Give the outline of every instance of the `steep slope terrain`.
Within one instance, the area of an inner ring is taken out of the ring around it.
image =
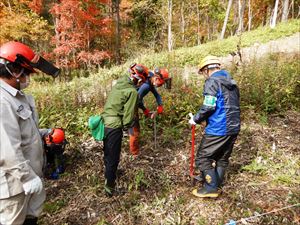
[[[258,121],[255,109],[248,109],[242,114],[243,122],[242,129],[237,142],[235,146],[222,195],[216,200],[203,200],[193,197],[190,192],[200,184],[193,184],[188,176],[190,147],[190,129],[187,124],[187,120],[183,119],[180,123],[186,125],[178,138],[170,128],[162,125],[165,115],[157,119],[157,131],[158,148],[154,149],[153,136],[153,120],[143,120],[144,131],[141,138],[142,152],[139,158],[133,160],[129,153],[127,139],[124,137],[118,183],[119,194],[110,199],[103,194],[103,160],[102,143],[97,143],[90,139],[78,145],[70,145],[66,152],[68,162],[65,174],[58,180],[52,181],[48,180],[46,184],[48,194],[47,201],[40,223],[45,224],[85,225],[118,224],[224,224],[231,219],[246,224],[300,224],[299,192],[300,182],[300,113],[293,111],[275,114],[268,116],[261,115]],[[243,60],[248,52],[250,56],[255,51],[261,53],[266,49],[274,49],[277,45],[281,52],[285,52],[283,48],[299,52],[299,33],[290,37],[263,45],[257,45],[247,49],[241,49]],[[200,142],[202,127],[198,126],[196,143]],[[232,61],[232,56],[228,56],[228,62]],[[249,217],[253,218],[248,220],[244,219]],[[260,216],[264,213],[268,215]]]

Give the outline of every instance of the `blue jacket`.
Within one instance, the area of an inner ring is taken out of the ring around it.
[[[205,133],[209,135],[222,136],[238,134],[240,130],[240,104],[239,99],[240,97],[239,90],[236,83],[232,78],[228,72],[224,70],[221,70],[214,73],[205,81],[203,94],[204,98],[203,104],[199,110],[194,117],[194,122],[199,123],[206,120],[207,124],[205,129]]]
[[[145,83],[142,84],[138,89],[138,94],[139,98],[138,107],[142,109],[143,111],[147,108],[144,105],[144,103],[143,98],[151,91],[155,98],[158,105],[162,105],[162,100],[161,95],[157,92],[156,88],[152,85],[150,79],[154,74],[151,72],[149,72],[149,75]]]

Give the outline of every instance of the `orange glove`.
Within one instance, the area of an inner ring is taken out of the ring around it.
[[[160,104],[157,108],[157,112],[158,114],[162,114],[163,112],[163,106],[161,105]]]

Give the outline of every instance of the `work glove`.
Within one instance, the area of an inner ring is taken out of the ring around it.
[[[194,125],[196,125],[196,122],[194,121],[194,117],[192,113],[187,114],[190,116],[189,124]]]
[[[33,179],[28,181],[23,184],[23,188],[25,192],[25,195],[33,194],[34,193],[39,193],[37,194],[41,193],[43,186],[42,180],[38,176]]]
[[[123,130],[123,137],[128,137],[129,135],[129,131],[127,130]]]
[[[155,112],[150,112],[150,116],[148,116],[152,119],[154,119],[157,115],[159,113]]]
[[[143,112],[143,113],[145,116],[146,117],[151,117],[151,113],[149,109],[145,109]]]
[[[161,105],[160,104],[157,108],[157,114],[162,114],[163,112],[163,106]]]

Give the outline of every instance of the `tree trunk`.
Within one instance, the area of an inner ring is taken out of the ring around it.
[[[220,39],[223,39],[225,34],[227,24],[229,16],[232,3],[232,0],[229,0],[228,3],[228,4],[225,17],[222,30],[221,32]]]
[[[278,8],[279,0],[276,0],[274,8],[273,16],[272,17],[270,26],[273,30],[274,27],[275,29],[277,16],[278,10]]]
[[[168,0],[168,51],[171,52],[173,47],[172,29],[172,0]]]
[[[209,41],[211,36],[210,33],[210,19],[208,15],[208,12],[206,15],[207,30],[207,40]]]
[[[294,20],[294,0],[292,0],[292,6],[291,4],[292,12],[292,17]]]
[[[283,5],[283,10],[281,20],[283,22],[287,21],[289,12],[289,0],[284,0]]]
[[[200,12],[199,7],[199,3],[197,0],[197,45],[200,45],[201,44],[200,29]]]
[[[182,45],[185,46],[186,46],[185,33],[185,24],[184,9],[184,1],[182,1],[181,6],[181,27],[182,41]]]
[[[112,11],[114,15],[115,27],[115,33],[116,31],[115,40],[115,47],[116,63],[119,65],[121,62],[121,55],[120,51],[121,47],[121,40],[120,23],[120,17],[119,10],[120,0],[113,0],[112,3]]]
[[[252,30],[251,29],[252,16],[251,7],[251,0],[248,0],[248,31]]]
[[[60,44],[59,45],[60,41],[60,34],[57,28],[57,27],[59,23],[59,18],[57,17],[55,17],[54,22],[55,38],[55,46],[56,50],[58,48]],[[60,63],[59,56],[55,55],[55,58],[56,66],[60,67]]]
[[[244,29],[243,22],[243,18],[245,6],[245,0],[239,0],[238,3],[238,10],[239,20],[237,32],[238,34],[242,33]]]

